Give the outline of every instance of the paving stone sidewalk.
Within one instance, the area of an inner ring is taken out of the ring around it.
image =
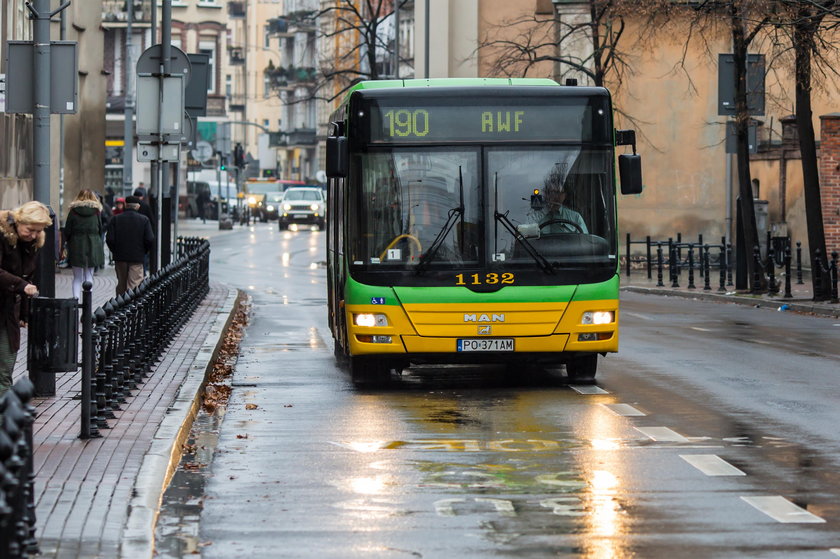
[[[77,437],[80,431],[80,372],[57,373],[55,397],[35,398],[34,404],[38,414],[33,431],[37,538],[43,558],[119,558],[152,557],[154,522],[162,493],[171,471],[173,453],[177,453],[197,405],[197,395],[236,305],[237,290],[211,282],[210,292],[171,344],[144,384],[137,388],[109,424],[112,428],[101,431],[102,438],[82,440]],[[95,275],[93,291],[94,309],[113,297],[116,281],[112,266]],[[56,276],[56,298],[71,297],[72,272],[61,269]],[[15,379],[26,375],[26,335],[23,339],[14,374]]]

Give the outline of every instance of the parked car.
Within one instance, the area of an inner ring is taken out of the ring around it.
[[[322,228],[325,224],[326,203],[323,191],[320,187],[290,187],[284,193],[278,217],[279,230],[287,229],[290,224],[315,224]]]

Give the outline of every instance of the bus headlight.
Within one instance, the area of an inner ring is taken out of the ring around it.
[[[378,313],[376,314],[372,313],[354,314],[354,323],[356,326],[369,327],[379,327],[388,326],[388,321],[386,315]]]
[[[257,201],[255,197],[254,198],[253,196],[248,198],[248,204],[251,206],[255,205]]]
[[[610,324],[614,322],[614,315],[613,311],[588,311],[582,314],[581,324],[588,325],[595,325]]]

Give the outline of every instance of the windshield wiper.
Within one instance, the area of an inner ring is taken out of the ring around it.
[[[517,229],[507,216],[509,211],[503,214],[498,211],[498,174],[496,173],[494,179],[495,200],[494,201],[494,217],[496,224],[501,223],[513,236],[515,242],[519,242],[536,263],[542,268],[545,273],[550,274],[555,274],[554,267]],[[496,232],[496,237],[498,240],[498,235]]]
[[[461,166],[459,166],[459,206],[450,209],[448,213],[447,219],[432,244],[426,252],[422,254],[415,269],[417,275],[421,274],[432,260],[442,245],[444,240],[459,218],[463,220],[463,216],[465,211],[462,171]]]

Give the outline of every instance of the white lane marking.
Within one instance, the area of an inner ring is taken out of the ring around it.
[[[455,512],[452,504],[458,503],[462,503],[466,502],[466,499],[460,498],[454,498],[452,499],[445,499],[439,500],[434,502],[435,509],[437,514],[441,516],[455,516]]]
[[[498,513],[503,516],[515,516],[517,515],[512,502],[508,500],[491,498],[475,498],[475,502],[482,503],[492,504]]]
[[[603,404],[603,406],[613,413],[620,416],[646,416],[646,414],[628,404],[618,403],[620,404]]]
[[[632,316],[638,318],[649,321],[651,321],[655,320],[655,318],[647,315],[631,312],[626,311],[622,311],[622,315]]]
[[[798,506],[781,496],[769,496],[749,497],[741,496],[742,501],[743,500],[761,512],[769,516],[780,523],[824,523],[825,520],[813,514]]]
[[[689,440],[676,432],[666,427],[634,427],[640,432],[654,441],[662,441],[688,443]]]
[[[572,386],[571,388],[580,394],[585,395],[606,394],[610,393],[599,387],[591,385],[582,385],[580,386]]]
[[[689,328],[696,331],[705,332],[711,332],[712,330],[710,329],[698,327],[691,327]]]
[[[680,455],[681,458],[708,476],[746,476],[745,472],[732,465],[718,456],[710,454],[709,455],[691,454],[693,455]]]
[[[829,551],[834,554],[840,556],[840,548],[831,548]],[[840,325],[834,325],[836,326],[840,326]]]

